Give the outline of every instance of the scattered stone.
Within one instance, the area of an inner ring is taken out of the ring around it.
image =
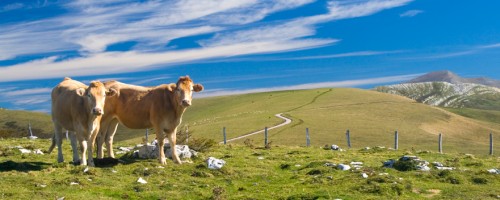
[[[66,197],[61,197],[56,200],[64,200],[65,198]]]
[[[28,154],[32,153],[32,151],[27,149],[21,148],[19,148],[19,151],[23,154]]]
[[[417,170],[424,171],[430,171],[430,168],[428,166],[424,165],[421,166],[420,164],[418,167],[417,165]]]
[[[79,185],[79,183],[75,182],[71,182],[70,185]]]
[[[158,168],[162,169],[166,167],[161,166],[157,166],[157,168]]]
[[[438,162],[433,162],[432,164],[436,167],[444,167],[444,165],[442,163]]]
[[[364,150],[370,150],[372,148],[368,147],[365,147]]]
[[[331,150],[335,150],[338,151],[342,149],[337,145],[333,144],[332,146],[331,144]]]
[[[260,160],[264,160],[264,157],[263,156],[259,156],[258,159]]]
[[[42,184],[37,184],[36,186],[39,187],[44,188],[48,185]]]
[[[152,145],[141,145],[139,148],[137,155],[140,158],[146,158],[144,159],[153,158],[157,158],[158,156],[158,152],[159,148],[156,147],[158,146]],[[193,155],[194,150],[188,149],[190,148],[186,145],[176,145],[176,151],[177,155],[181,158],[191,158]],[[170,145],[165,144],[164,149],[165,156],[169,158],[172,158],[171,150],[170,149]],[[135,151],[134,150],[134,155],[136,155]]]
[[[367,177],[368,179],[368,175],[366,173],[362,173],[362,177],[366,179]]]
[[[439,170],[453,170],[456,168],[450,167],[443,167],[437,166],[435,167]]]
[[[224,160],[215,158],[213,157],[209,157],[207,160],[207,165],[209,169],[221,169],[226,162]]]
[[[328,162],[324,164],[324,166],[329,167],[336,167],[337,165],[333,163]]]
[[[326,178],[329,180],[333,180],[333,176],[327,176]]]
[[[118,149],[125,152],[129,152],[133,150],[135,148],[133,147],[119,147]]]
[[[377,175],[382,176],[386,176],[390,174],[388,173],[380,173]]]
[[[500,169],[491,169],[487,170],[489,173],[494,174],[500,174]]]
[[[363,165],[363,163],[361,162],[354,162],[354,161],[349,164],[351,165]]]
[[[119,151],[115,152],[115,154],[126,154],[128,152],[124,151]]]
[[[138,183],[145,184],[148,182],[141,177],[139,177],[139,179],[137,181]]]
[[[39,150],[41,149],[36,149],[35,151],[34,149],[34,154],[43,155],[44,155],[43,151]]]
[[[30,140],[34,140],[38,138],[37,136],[30,136],[28,137]]]
[[[301,167],[301,165],[300,164],[296,164],[295,167]]]
[[[113,173],[117,173],[117,171],[113,169],[111,172]]]
[[[82,171],[85,173],[87,173],[89,171],[89,167],[87,167]]]
[[[389,168],[393,168],[393,166],[396,161],[394,159],[390,159],[390,160],[383,162],[383,166]]]
[[[341,170],[346,171],[352,168],[348,165],[342,164],[340,164],[336,167]]]
[[[88,177],[88,181],[92,182],[91,181],[93,180],[89,178]]]

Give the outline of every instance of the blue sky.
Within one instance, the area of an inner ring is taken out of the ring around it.
[[[206,90],[194,97],[278,90],[329,87],[347,87],[370,88],[374,86],[402,82],[431,71],[450,70],[464,77],[484,76],[500,80],[500,1],[412,0],[348,0],[336,1],[302,0],[203,0],[166,1],[80,0],[71,1],[29,0],[21,1],[1,0],[0,5],[0,107],[48,112],[50,108],[50,90],[64,77],[68,76],[86,83],[92,80],[117,80],[128,83],[148,86],[175,82],[179,76],[189,74],[196,82],[204,84]]]

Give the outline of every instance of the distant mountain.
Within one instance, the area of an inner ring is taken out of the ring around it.
[[[393,85],[376,87],[374,90],[381,92],[395,94],[408,97],[422,103],[430,105],[454,108],[472,108],[490,110],[500,110],[500,90],[499,88],[487,86],[479,84],[469,83],[458,83],[456,82],[462,79],[452,73],[443,73],[431,75],[432,73],[413,80],[414,81],[427,80],[423,78],[440,77],[442,81],[445,77],[449,82],[437,82],[408,83]],[[453,80],[456,83],[449,83]]]
[[[500,80],[496,80],[488,78],[483,77],[475,78],[463,78],[450,71],[435,71],[437,72],[432,72],[416,78],[409,81],[406,83],[413,83],[434,82],[445,82],[455,84],[467,83],[471,83],[489,86],[500,88]]]

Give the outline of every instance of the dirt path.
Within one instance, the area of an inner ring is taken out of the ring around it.
[[[284,117],[281,114],[283,113],[278,113],[280,114],[276,114],[275,116],[284,120],[285,120],[284,122],[275,126],[267,128],[270,130],[284,126],[291,123],[292,120],[288,118]],[[226,140],[226,142],[229,142],[245,138],[246,137],[261,133],[262,133],[266,130],[264,129],[261,130],[247,134],[234,138]],[[219,143],[224,143],[224,141],[223,141]]]

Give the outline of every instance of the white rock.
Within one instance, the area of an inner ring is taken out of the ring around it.
[[[433,162],[432,164],[437,167],[443,167],[444,165],[442,163],[438,162]]]
[[[39,138],[36,136],[29,136],[28,138],[32,140]]]
[[[56,200],[64,200],[65,198],[66,197],[61,197]]]
[[[264,160],[264,157],[263,156],[259,156],[258,159],[260,160]]]
[[[350,169],[352,168],[348,165],[343,164],[339,164],[337,167],[339,169],[345,171]]]
[[[456,168],[450,167],[443,167],[437,166],[435,167],[439,170],[453,170]]]
[[[128,152],[126,151],[119,151],[115,152],[115,154],[126,154]]]
[[[350,165],[363,165],[363,163],[361,162],[351,162]]]
[[[366,173],[362,173],[362,177],[366,179],[367,177],[368,179],[368,175]]]
[[[333,144],[332,146],[331,144],[331,149],[334,150],[340,150],[340,147],[337,145]]]
[[[43,151],[39,150],[41,149],[38,149],[34,150],[34,153],[40,155],[44,155]]]
[[[166,167],[161,166],[157,166],[157,168],[158,168],[162,169]]]
[[[48,185],[42,184],[38,185],[38,187],[40,187],[44,188]]]
[[[416,167],[419,169],[417,170],[424,171],[430,171],[430,168],[428,166],[424,165],[425,166],[420,166]]]
[[[139,177],[139,179],[137,181],[138,183],[145,184],[148,182],[141,177]]]
[[[89,167],[87,167],[82,171],[85,173],[87,173],[89,171]]]
[[[212,157],[209,157],[207,160],[207,164],[209,169],[221,169],[226,162],[223,160]]]
[[[27,149],[21,148],[19,148],[19,151],[23,154],[28,154],[32,152],[32,151]]]
[[[75,182],[71,182],[70,185],[79,185],[79,183]]]
[[[380,173],[377,175],[381,176],[385,176],[390,174],[388,173]]]
[[[113,169],[111,172],[113,173],[117,173],[117,171]]]
[[[489,173],[494,174],[500,174],[500,169],[491,169],[487,170]]]
[[[133,148],[133,147],[119,147],[118,149],[125,152],[129,152],[134,149]]]
[[[295,167],[301,167],[301,165],[300,164],[296,164]]]

